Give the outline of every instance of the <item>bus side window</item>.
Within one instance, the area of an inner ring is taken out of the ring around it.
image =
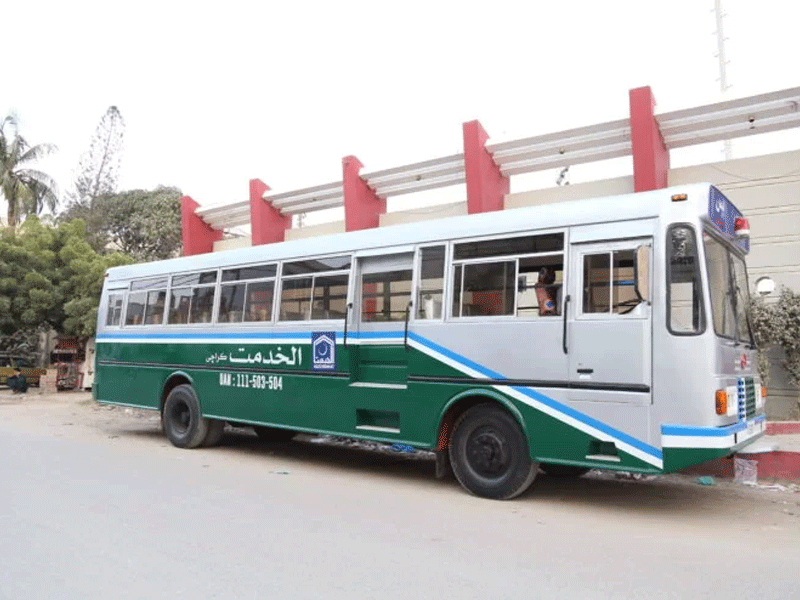
[[[455,244],[453,251],[453,301],[452,316],[457,317],[484,316],[556,316],[559,310],[559,299],[563,282],[563,262],[564,234],[560,232],[471,241]]]
[[[125,326],[142,325],[145,305],[146,304],[147,292],[129,293],[126,311]]]
[[[210,323],[216,290],[217,270],[190,274],[172,276],[172,286],[169,305],[168,324],[203,323]]]
[[[106,326],[119,326],[120,324],[124,294],[120,293],[110,293],[108,297],[107,313],[106,318]]]
[[[613,251],[583,255],[583,287],[582,310],[583,314],[596,314],[600,313],[619,314],[626,314],[632,311],[642,302],[642,298],[637,294],[635,276],[635,250],[619,250]]]
[[[520,258],[517,291],[517,316],[556,316],[560,314],[563,283],[563,255]]]
[[[668,257],[668,313],[667,324],[670,332],[679,335],[692,335],[702,333],[705,329],[705,324],[702,297],[702,287],[699,266],[696,237],[693,229],[686,225],[675,225],[669,230],[667,251]]]
[[[444,280],[445,246],[439,246],[425,247],[420,249],[420,257],[418,279],[418,286],[417,319],[439,319],[442,315]]]
[[[283,262],[279,318],[282,321],[344,319],[346,313],[347,293],[351,260],[349,255]]]
[[[411,297],[412,269],[399,269],[392,271],[385,271],[362,275],[361,284],[361,321],[366,322],[374,322],[403,321],[406,317],[406,313]]]

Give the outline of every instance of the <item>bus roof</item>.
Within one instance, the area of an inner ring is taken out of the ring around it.
[[[533,230],[653,218],[660,216],[671,203],[669,198],[676,193],[688,195],[686,218],[706,215],[710,184],[702,183],[644,192],[531,206],[479,214],[433,219],[427,221],[381,227],[191,256],[110,268],[107,277],[112,281],[177,272],[208,270],[235,264],[245,264],[308,256],[319,256],[373,250],[409,247],[417,244],[441,242],[459,238],[511,234]]]

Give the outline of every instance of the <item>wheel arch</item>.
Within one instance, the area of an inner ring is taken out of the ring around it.
[[[194,389],[194,382],[192,377],[187,373],[183,371],[171,373],[164,383],[159,403],[159,412],[163,412],[164,404],[169,393],[177,386],[186,384],[191,385]],[[197,394],[197,390],[195,389],[195,394]]]
[[[448,448],[455,424],[459,417],[465,412],[474,406],[485,403],[494,403],[499,405],[509,412],[519,425],[526,439],[529,440],[528,431],[525,421],[519,409],[505,396],[495,391],[481,388],[464,390],[451,398],[441,411],[438,422],[437,440],[435,449],[441,451]]]

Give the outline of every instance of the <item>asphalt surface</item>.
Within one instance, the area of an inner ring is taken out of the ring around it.
[[[541,476],[523,497],[506,503],[467,496],[454,481],[435,481],[433,463],[416,456],[315,443],[307,438],[285,444],[264,444],[245,430],[228,432],[220,448],[186,451],[171,447],[160,432],[156,414],[97,405],[81,394],[53,397],[0,398],[0,600],[124,598],[288,598],[371,598],[415,600],[423,598],[545,598],[549,599],[664,598],[800,598],[800,493],[748,488],[725,481],[703,487],[692,477],[671,476],[638,481],[597,476],[567,482]]]

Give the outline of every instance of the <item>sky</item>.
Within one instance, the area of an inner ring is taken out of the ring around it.
[[[341,180],[341,158],[357,155],[368,172],[463,152],[461,123],[478,118],[495,143],[628,117],[628,90],[648,84],[653,89],[659,113],[722,100],[719,88],[713,0],[612,0],[510,1],[327,1],[198,3],[166,0],[119,3],[90,0],[8,0],[0,16],[6,66],[0,81],[0,116],[14,113],[28,142],[57,144],[59,152],[39,164],[67,191],[98,122],[110,105],[117,105],[126,123],[119,189],[175,185],[204,206],[248,199],[248,179],[260,178],[277,193]],[[722,0],[731,98],[797,87],[796,23],[800,22],[800,3],[787,0]],[[734,157],[800,148],[800,129],[734,142]],[[672,166],[723,159],[719,146],[672,156]],[[573,168],[571,178],[603,178],[602,166]],[[610,168],[631,170],[630,159]]]

